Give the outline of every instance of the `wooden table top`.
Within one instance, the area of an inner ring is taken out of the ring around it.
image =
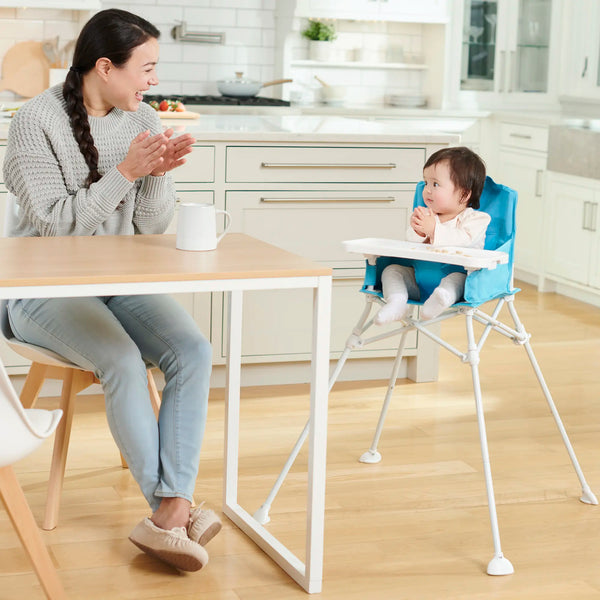
[[[0,286],[70,285],[104,283],[155,282],[296,277],[331,276],[332,269],[243,234],[233,233],[225,236],[215,251],[197,252],[176,250],[175,235],[87,236],[0,238]]]

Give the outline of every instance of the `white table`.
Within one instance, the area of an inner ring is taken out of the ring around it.
[[[228,342],[226,386],[225,458],[223,512],[249,537],[309,593],[320,593],[322,585],[329,351],[332,270],[243,234],[228,234],[216,250],[208,252],[188,252],[175,250],[175,235],[98,236],[29,238],[0,238],[0,298],[63,297],[163,293],[208,292],[222,291],[229,293]],[[313,330],[310,411],[310,427],[306,531],[306,557],[305,564],[238,504],[238,455],[243,292],[247,290],[295,289],[313,288]]]

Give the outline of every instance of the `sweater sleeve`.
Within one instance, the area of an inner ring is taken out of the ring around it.
[[[143,178],[137,194],[133,218],[133,223],[137,232],[144,234],[164,233],[173,218],[175,203],[175,194],[173,181],[170,173],[166,173],[162,176],[156,177],[150,175]]]
[[[59,161],[43,128],[35,119],[35,115],[19,111],[11,123],[4,169],[5,180],[9,190],[18,197],[22,218],[26,218],[41,236],[90,235],[111,215],[133,186],[114,166],[98,181],[87,188],[82,187],[74,193],[69,193]]]
[[[478,211],[470,209],[466,209],[463,215],[460,215],[455,219],[446,223],[437,222],[432,243],[433,246],[450,246],[479,248],[483,248],[485,237],[485,233],[491,219],[490,215],[482,211]]]

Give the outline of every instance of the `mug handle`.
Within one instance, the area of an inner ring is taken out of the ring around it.
[[[225,235],[230,228],[231,226],[231,214],[224,210],[216,209],[215,212],[217,214],[224,214],[226,218],[226,223],[224,231],[218,236],[216,241],[218,245],[220,241]]]

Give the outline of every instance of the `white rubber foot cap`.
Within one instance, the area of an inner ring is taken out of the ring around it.
[[[369,450],[363,454],[358,460],[363,463],[374,464],[380,462],[382,458],[381,454],[377,451]]]
[[[487,574],[497,576],[505,575],[509,575],[514,573],[514,568],[510,561],[503,556],[495,556],[489,563],[487,569]]]
[[[269,511],[270,506],[266,505],[262,505],[254,514],[253,517],[256,521],[262,525],[264,525],[270,522]]]
[[[587,504],[596,505],[598,504],[598,501],[596,497],[589,487],[587,487],[583,489],[582,494],[580,501]]]

